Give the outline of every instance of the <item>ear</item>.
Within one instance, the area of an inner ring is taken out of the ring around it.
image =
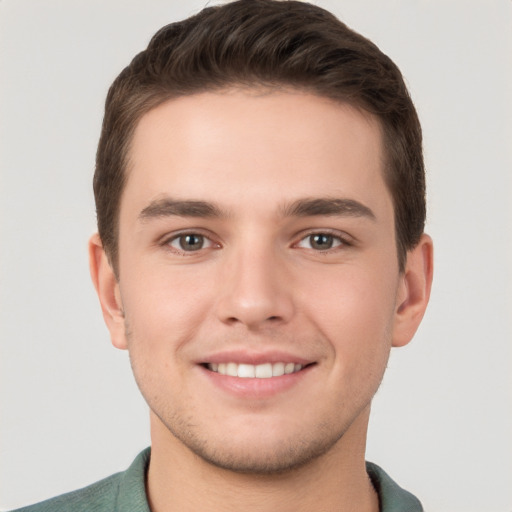
[[[417,246],[407,253],[406,267],[400,278],[400,282],[397,297],[392,345],[398,347],[406,345],[413,337],[423,317],[429,300],[433,275],[433,244],[429,235],[423,234]]]
[[[118,281],[111,266],[100,239],[99,235],[96,233],[89,239],[89,264],[91,277],[97,293],[101,306],[104,320],[110,333],[112,343],[116,348],[123,349],[127,348],[125,325],[125,321]]]

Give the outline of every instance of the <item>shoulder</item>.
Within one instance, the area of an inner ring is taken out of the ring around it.
[[[125,509],[126,504],[132,505],[129,509],[135,512],[149,512],[145,491],[145,474],[149,460],[150,452],[148,448],[140,453],[129,468],[123,472],[117,473],[84,488],[32,505],[18,509],[11,512],[114,512]]]
[[[366,466],[367,472],[374,487],[379,497],[380,507],[381,512],[423,512],[423,508],[420,501],[412,494],[401,487],[381,468],[375,464],[367,461]]]
[[[115,501],[118,493],[119,483],[122,473],[118,473],[84,488],[52,498],[36,504],[18,509],[12,512],[60,512],[71,511],[77,512],[94,511],[115,511]]]

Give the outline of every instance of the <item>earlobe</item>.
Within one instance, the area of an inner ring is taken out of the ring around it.
[[[124,315],[119,288],[119,284],[102,245],[99,235],[96,233],[89,239],[89,264],[91,277],[101,305],[104,320],[110,333],[112,343],[116,348],[123,349],[127,349]]]
[[[407,253],[407,261],[405,270],[402,275],[397,297],[392,345],[397,347],[406,345],[413,337],[424,315],[429,300],[433,276],[433,244],[429,235],[423,234],[417,246]]]

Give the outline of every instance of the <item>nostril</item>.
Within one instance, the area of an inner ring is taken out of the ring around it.
[[[242,322],[242,320],[234,316],[230,317],[225,320],[230,323]],[[273,316],[267,317],[266,321],[277,321],[281,320],[281,316],[275,315]]]

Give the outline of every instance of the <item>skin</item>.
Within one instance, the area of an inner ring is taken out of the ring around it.
[[[432,275],[432,241],[425,234],[416,248],[408,253],[405,272],[399,273],[392,201],[382,177],[383,160],[381,131],[377,120],[347,105],[306,93],[251,90],[228,90],[170,100],[146,114],[137,125],[131,149],[127,183],[121,199],[119,238],[119,278],[117,282],[97,234],[90,241],[91,271],[114,346],[129,351],[135,378],[151,410],[152,453],[147,486],[152,511],[201,510],[208,495],[208,510],[378,510],[377,500],[364,469],[364,449],[371,401],[381,381],[391,347],[407,344],[419,325],[429,298]],[[265,361],[298,360],[307,367],[292,376],[256,380],[222,376],[204,367],[211,361]]]

